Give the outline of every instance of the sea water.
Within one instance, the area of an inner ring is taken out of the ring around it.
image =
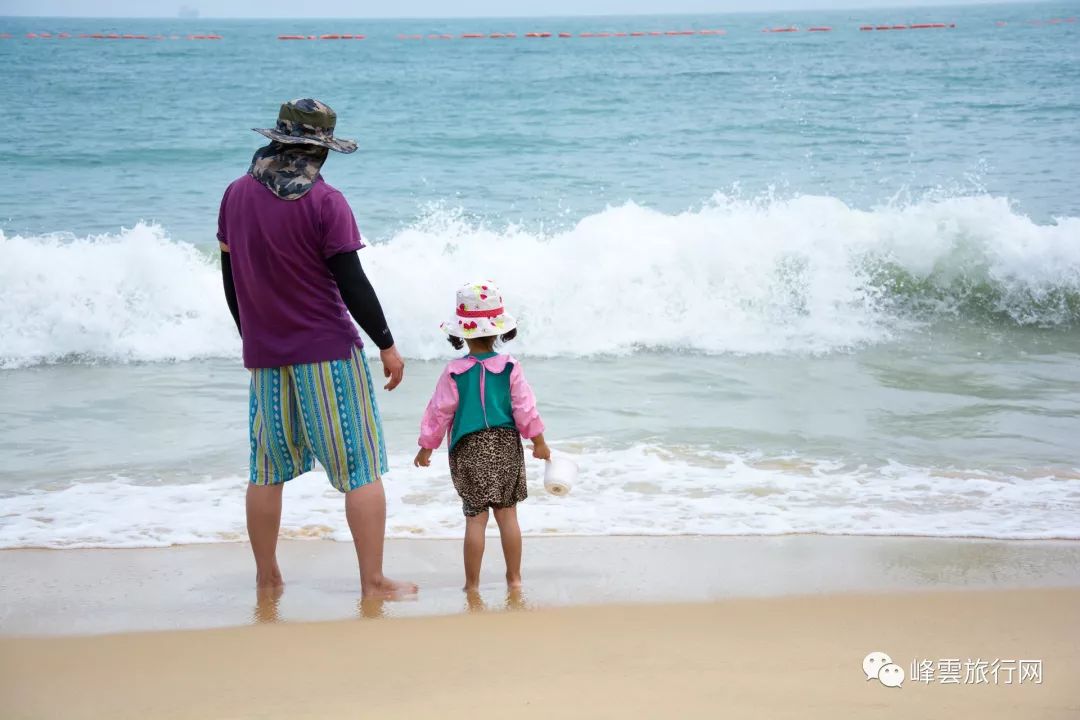
[[[553,446],[576,456],[581,472],[570,497],[545,496],[540,465],[532,465],[522,525],[531,534],[774,534],[791,532],[1080,539],[1080,25],[1068,21],[1075,4],[1036,4],[758,15],[398,21],[260,21],[0,19],[0,61],[8,134],[0,166],[6,181],[0,205],[0,547],[146,546],[243,539],[242,499],[247,470],[247,377],[221,290],[214,233],[221,191],[245,169],[282,100],[314,95],[338,110],[339,134],[359,140],[356,155],[330,157],[323,175],[348,197],[369,246],[361,254],[409,367],[401,389],[380,396],[391,458],[389,535],[457,537],[463,522],[442,454],[426,471],[411,467],[419,418],[450,348],[438,330],[462,281],[496,278],[522,330],[511,346],[535,386]],[[282,532],[289,536],[346,538],[340,499],[317,472],[289,486]],[[363,33],[365,40],[279,41],[278,34]],[[955,23],[928,30],[860,31],[860,25]],[[628,35],[632,31],[724,29],[724,35]],[[79,33],[147,34],[148,40],[93,40]],[[516,38],[461,40],[464,33],[515,33]]]

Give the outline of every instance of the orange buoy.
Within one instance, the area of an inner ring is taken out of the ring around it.
[[[641,37],[646,35],[646,33],[641,31],[630,32],[630,36],[635,37]]]
[[[341,36],[337,34],[324,34],[319,36],[319,39],[324,40],[336,40],[341,39]]]
[[[279,35],[278,38],[280,40],[303,40],[306,38],[301,35]]]
[[[559,38],[571,38],[573,34],[566,32],[559,32],[558,35]]]
[[[794,26],[789,27],[785,27],[766,29],[765,32],[776,33],[784,33],[797,32],[798,28]]]
[[[893,30],[904,30],[908,29],[906,25],[894,25],[890,28]]]
[[[832,31],[832,28],[828,26],[817,26],[808,28],[808,32],[828,32]]]
[[[470,33],[465,33],[467,34],[462,34],[461,38],[468,39],[472,39],[482,38],[486,37],[482,34]]]
[[[860,26],[859,30],[862,31],[871,31],[874,29],[873,26]]]
[[[353,37],[354,40],[363,40],[367,37],[366,36],[362,34],[354,34]]]

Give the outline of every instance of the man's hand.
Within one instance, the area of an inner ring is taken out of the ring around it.
[[[551,459],[551,451],[546,442],[542,434],[532,439],[533,444],[532,453],[534,458],[547,461]]]
[[[390,380],[384,387],[388,392],[393,390],[403,381],[404,367],[404,362],[396,348],[396,344],[386,349],[380,351],[380,357],[383,365],[384,376]]]
[[[414,466],[419,467],[426,467],[430,466],[430,461],[432,453],[431,449],[421,448],[414,459]]]

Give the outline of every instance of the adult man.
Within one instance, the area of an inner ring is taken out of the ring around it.
[[[319,172],[330,150],[351,154],[357,143],[333,136],[337,115],[322,102],[305,98],[282,104],[275,129],[255,129],[272,141],[255,153],[249,172],[229,185],[221,202],[218,231],[225,296],[243,341],[244,364],[251,370],[250,403],[250,479],[246,502],[248,531],[257,567],[257,588],[274,591],[284,587],[276,553],[284,483],[311,469],[317,457],[332,485],[345,494],[346,517],[355,543],[364,597],[389,597],[415,592],[415,585],[388,580],[382,572],[386,501],[380,477],[388,468],[378,408],[363,347],[350,314],[379,348],[389,391],[402,381],[404,366],[375,293],[361,267],[356,251],[364,247],[350,208],[341,193],[324,181]]]

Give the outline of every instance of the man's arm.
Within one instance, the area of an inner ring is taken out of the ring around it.
[[[226,301],[239,333],[242,335],[240,323],[238,303],[231,267],[231,259],[227,245],[219,242],[221,253],[221,265],[223,284]]]
[[[404,362],[394,346],[394,341],[375,291],[363,270],[356,252],[351,251],[328,257],[326,263],[334,278],[344,303],[350,314],[357,323],[380,349],[385,376],[390,379],[385,389],[392,390],[403,380]]]

